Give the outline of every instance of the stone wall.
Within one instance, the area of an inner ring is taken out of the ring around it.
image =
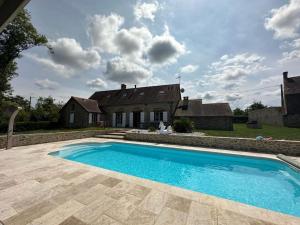
[[[283,116],[284,126],[296,128],[300,128],[300,114],[295,114],[293,115],[285,115]]]
[[[169,135],[153,134],[131,133],[127,133],[125,137],[127,140],[142,141],[146,142],[163,143],[182,145],[193,146],[216,148],[232,150],[238,150],[254,152],[263,153],[278,154],[282,154],[294,156],[300,156],[300,141],[283,141],[279,140],[263,141],[256,141],[255,139],[247,138],[216,137],[208,136],[199,137],[191,136]]]
[[[233,130],[233,119],[232,117],[212,116],[202,116],[200,117],[186,117],[189,119],[193,122],[195,130],[196,129],[217,130]]]
[[[52,142],[62,141],[76,139],[88,138],[93,137],[96,135],[119,131],[120,130],[91,130],[87,131],[78,131],[47,133],[24,134],[13,135],[13,147],[20,146],[45,143]],[[6,147],[7,137],[6,135],[2,135],[1,137],[0,135],[0,149],[2,149]]]
[[[261,124],[275,125],[279,126],[283,126],[283,115],[282,108],[280,107],[268,107],[270,108],[261,109],[248,112],[248,120],[251,121],[257,121]]]

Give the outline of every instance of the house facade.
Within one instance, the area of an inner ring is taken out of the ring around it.
[[[95,126],[100,123],[101,119],[101,115],[102,113],[98,105],[97,101],[94,100],[81,98],[72,96],[69,100],[62,108],[60,111],[60,120],[64,127],[73,128],[80,128],[84,127]]]
[[[283,85],[282,98],[283,118],[283,122],[285,126],[292,127],[300,127],[300,76],[290,77],[288,77],[288,72],[284,72],[283,75]]]
[[[198,129],[219,130],[233,130],[233,114],[231,109],[228,103],[217,103],[203,104],[201,99],[188,99],[188,97],[184,97],[184,98],[179,104],[175,114],[175,119],[187,118],[193,122],[194,128]]]
[[[120,90],[115,90],[95,92],[90,98],[91,99],[97,101],[103,112],[103,119],[108,122],[110,126],[115,127],[144,128],[151,126],[157,127],[160,121],[170,124],[172,122],[176,108],[181,98],[180,85],[178,84],[143,87],[126,88],[126,84],[122,84]]]

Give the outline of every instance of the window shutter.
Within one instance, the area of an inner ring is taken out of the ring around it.
[[[168,122],[168,112],[164,111],[163,114],[163,122]]]
[[[140,122],[143,123],[144,123],[144,112],[140,112]]]
[[[150,112],[150,122],[154,122],[154,112]]]
[[[112,116],[112,127],[116,127],[116,113],[113,113]]]
[[[89,122],[88,120],[89,124],[92,124],[92,113],[89,113]]]
[[[129,117],[129,127],[133,127],[133,112],[130,112]]]
[[[122,114],[122,127],[125,127],[126,125],[126,114],[124,111]]]

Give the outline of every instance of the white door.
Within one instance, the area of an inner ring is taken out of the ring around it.
[[[150,112],[150,122],[154,122],[154,112]]]
[[[168,112],[164,111],[163,114],[163,122],[168,122]]]
[[[112,127],[116,127],[116,113],[113,113],[112,116]]]
[[[125,127],[126,125],[126,114],[124,111],[122,114],[122,127]]]
[[[133,112],[130,112],[129,115],[129,127],[133,127]]]

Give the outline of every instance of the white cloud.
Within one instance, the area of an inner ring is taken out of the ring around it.
[[[140,65],[119,57],[117,57],[107,62],[107,68],[105,74],[108,79],[117,82],[122,83],[137,84],[141,83],[152,76],[152,72],[146,68]]]
[[[48,79],[43,79],[45,80],[37,80],[35,81],[35,85],[36,85],[41,89],[53,90],[58,89],[56,88],[60,85],[56,82],[52,81]]]
[[[264,86],[278,85],[282,83],[282,78],[283,80],[282,76],[271,76],[273,77],[269,77],[261,80],[259,84],[259,85]]]
[[[203,95],[202,93],[200,97],[203,99],[208,101],[213,100],[217,98],[217,93],[214,91],[206,91],[208,92],[204,92]]]
[[[155,17],[155,14],[159,8],[159,3],[156,1],[155,1],[151,3],[142,2],[144,3],[140,2],[142,1],[137,1],[136,5],[134,7],[134,13],[136,20],[144,19],[148,19],[152,21],[154,21]]]
[[[103,80],[100,78],[95,78],[97,79],[87,81],[86,84],[89,87],[93,89],[100,89],[105,88],[107,87],[107,83]]]
[[[115,53],[118,51],[113,41],[123,23],[124,23],[124,18],[116,14],[110,14],[109,16],[99,15],[95,15],[90,18],[89,17],[88,34],[90,36],[92,43],[92,45],[98,49],[101,52]]]
[[[231,102],[236,101],[242,99],[242,96],[240,94],[236,93],[231,93],[233,94],[228,94],[225,96],[225,100]]]
[[[294,61],[300,61],[300,49],[295,49],[297,50],[294,50],[290,52],[284,52],[282,56],[283,56],[282,59],[279,60],[280,63],[286,63]]]
[[[195,72],[198,68],[200,66],[196,65],[192,65],[191,64],[187,65],[183,67],[180,68],[180,72],[183,73],[191,73]]]
[[[213,81],[222,83],[227,82],[231,82],[243,79],[243,78],[256,73],[267,70],[268,68],[262,64],[265,58],[256,54],[242,53],[243,54],[231,55],[225,55],[221,57],[219,61],[212,63],[210,67],[209,75],[206,75]]]
[[[294,38],[299,36],[300,22],[300,1],[298,0],[290,0],[289,3],[288,3],[277,9],[272,9],[271,12],[271,17],[265,19],[265,28],[268,30],[273,30],[274,32],[274,37],[279,39]]]
[[[51,59],[57,64],[63,65],[76,70],[84,70],[92,68],[96,68],[100,65],[101,59],[101,58],[97,51],[96,51],[92,49],[83,49],[80,44],[75,39],[69,38],[60,38],[55,41],[53,41],[49,42],[49,46],[50,45],[52,49],[50,55]]]
[[[168,27],[165,27],[165,32],[160,36],[155,36],[148,50],[148,53],[150,61],[151,62],[155,64],[168,64],[176,62],[177,58],[187,52],[184,44],[179,43],[170,33]]]

